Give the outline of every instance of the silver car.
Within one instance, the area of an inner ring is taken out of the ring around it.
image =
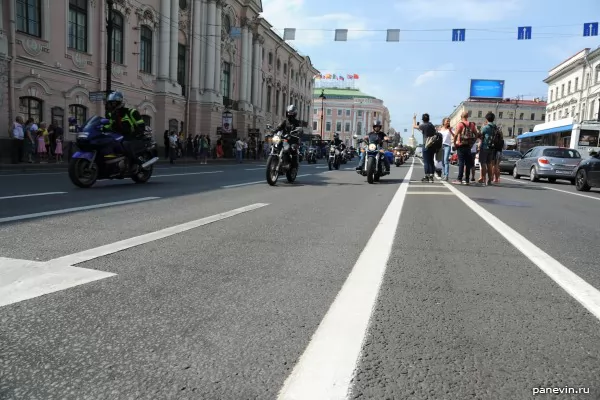
[[[575,170],[577,166],[582,160],[580,153],[574,149],[551,146],[539,146],[531,149],[525,153],[521,159],[516,162],[513,171],[513,177],[518,180],[521,176],[528,175],[531,181],[535,182],[542,178],[546,178],[550,183],[554,182],[558,179],[567,180],[574,184],[575,180]]]

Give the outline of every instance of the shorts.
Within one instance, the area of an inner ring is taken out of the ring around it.
[[[484,165],[493,164],[495,163],[496,155],[497,152],[494,150],[485,149],[481,149],[479,155],[479,161],[480,165]]]

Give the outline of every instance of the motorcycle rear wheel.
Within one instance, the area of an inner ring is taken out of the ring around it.
[[[279,173],[277,169],[278,160],[279,159],[272,156],[269,156],[266,167],[266,179],[268,184],[272,186],[275,186],[277,182],[279,175]]]
[[[96,163],[91,163],[90,160],[77,158],[78,159],[73,159],[69,162],[68,173],[69,177],[73,184],[81,188],[89,188],[94,185],[98,178],[98,167]]]
[[[131,179],[137,184],[142,184],[147,182],[151,177],[153,173],[153,167],[155,166],[151,165],[148,169],[141,169],[141,166],[139,172],[133,175],[132,175]],[[148,153],[147,153],[143,155],[144,161],[145,162],[151,159],[152,155]]]

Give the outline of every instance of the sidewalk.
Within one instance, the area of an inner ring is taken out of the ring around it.
[[[61,163],[52,162],[48,163],[24,163],[18,164],[0,163],[0,172],[4,171],[17,172],[25,172],[34,170],[38,172],[45,170],[67,170],[69,163],[65,161]],[[233,158],[226,159],[220,158],[222,159],[209,159],[207,166],[214,165],[235,165],[237,161]],[[199,160],[191,158],[182,159],[176,160],[173,166],[188,166],[202,165]],[[264,164],[267,160],[255,160],[244,160],[244,164]],[[162,158],[154,165],[162,165],[160,166],[170,165],[169,160]]]

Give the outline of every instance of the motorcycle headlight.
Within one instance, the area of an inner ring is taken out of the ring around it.
[[[77,135],[77,138],[86,139],[87,139],[89,134],[86,132],[82,132]]]
[[[280,143],[281,139],[279,135],[274,135],[272,138],[272,143],[276,145]]]
[[[371,143],[368,147],[369,151],[375,151],[377,148],[376,144]]]

